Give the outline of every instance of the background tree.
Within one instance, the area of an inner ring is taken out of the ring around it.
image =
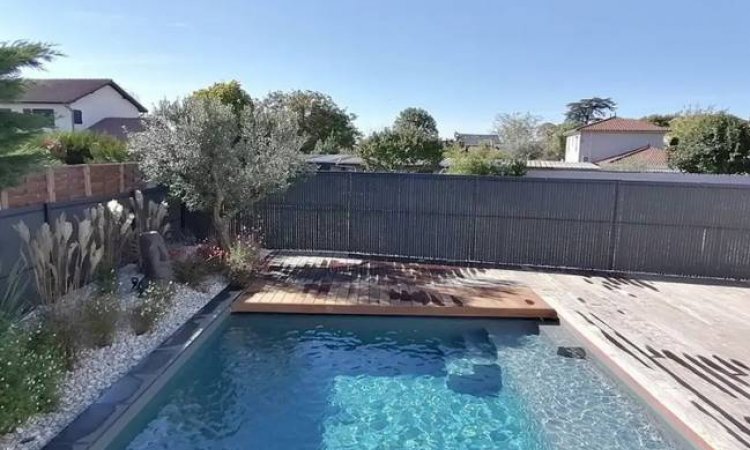
[[[663,127],[669,127],[672,120],[677,117],[677,114],[653,114],[648,116],[642,117],[641,120],[647,121],[655,125]]]
[[[331,97],[320,92],[299,90],[286,93],[278,91],[270,93],[264,102],[268,108],[288,110],[296,119],[301,134],[307,136],[302,148],[303,153],[339,153],[343,150],[353,149],[360,133],[352,122],[356,119],[356,115],[349,113],[335,103]]]
[[[566,137],[565,133],[577,127],[576,125],[569,122],[564,122],[560,124],[556,124],[547,122],[540,125],[538,131],[542,144],[542,158],[546,160],[560,161],[565,159]]]
[[[543,149],[543,143],[539,132],[540,118],[529,113],[514,113],[510,114],[498,114],[495,119],[494,128],[499,138],[501,148],[509,153],[514,157],[520,159],[535,159],[541,156]]]
[[[140,163],[141,169],[149,179],[170,186],[170,194],[182,200],[190,210],[201,210],[210,213],[221,247],[228,251],[232,243],[229,234],[229,221],[238,213],[249,208],[270,193],[287,187],[290,181],[305,166],[305,159],[300,150],[305,138],[301,136],[295,118],[285,111],[271,109],[261,105],[241,110],[239,121],[233,108],[215,99],[190,98],[176,102],[163,102],[145,124],[145,131],[129,136],[129,149]]]
[[[482,144],[478,148],[467,151],[459,145],[453,145],[444,153],[450,164],[446,172],[450,174],[478,175],[489,176],[523,176],[526,172],[526,159],[514,158],[506,152],[500,151],[486,144]]]
[[[381,131],[373,133],[359,145],[358,154],[364,159],[366,167],[370,170],[396,171],[411,170],[426,172],[434,171],[442,160],[443,144],[438,135],[434,118],[425,111],[417,108],[407,108],[399,114],[392,128],[387,128]]]
[[[415,128],[430,136],[438,137],[438,131],[435,119],[425,110],[421,108],[409,107],[400,112],[394,123],[394,129],[397,131],[411,128]]]
[[[16,183],[24,173],[44,161],[46,153],[37,147],[26,147],[22,145],[49,124],[46,118],[39,116],[8,111],[0,111],[0,189],[10,186]],[[44,63],[50,61],[61,54],[53,49],[50,44],[24,41],[0,42],[0,102],[9,102],[21,97],[26,84],[20,77],[20,71],[27,68],[36,69],[43,68]]]
[[[239,82],[235,80],[227,82],[218,82],[206,88],[200,89],[193,92],[192,96],[199,99],[215,99],[225,105],[231,106],[234,112],[239,115],[246,107],[254,105],[251,96],[244,90]]]
[[[592,97],[567,104],[566,121],[573,123],[579,126],[588,124],[594,121],[606,118],[612,114],[615,110],[617,105],[611,98],[606,98]]]
[[[684,171],[694,173],[710,173],[725,174],[750,173],[750,127],[747,121],[721,111],[720,113],[702,113],[686,115],[675,118],[670,123],[670,132],[672,143],[668,149],[670,165]]]

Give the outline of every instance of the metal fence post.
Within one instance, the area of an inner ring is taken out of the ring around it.
[[[610,223],[610,241],[608,249],[608,270],[615,270],[618,234],[617,225],[617,221],[619,210],[619,187],[620,183],[619,180],[614,180],[614,190],[613,211]]]

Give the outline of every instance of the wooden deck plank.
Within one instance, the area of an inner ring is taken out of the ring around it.
[[[410,263],[374,261],[340,261],[333,258],[299,257],[287,258],[273,257],[265,274],[266,282],[262,287],[253,287],[254,291],[238,299],[232,307],[233,312],[261,313],[265,312],[286,313],[384,315],[533,318],[555,319],[557,313],[527,286],[511,286],[500,278],[474,269]]]

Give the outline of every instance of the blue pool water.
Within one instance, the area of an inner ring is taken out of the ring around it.
[[[268,315],[231,316],[195,354],[125,431],[114,447],[133,449],[608,449],[660,449],[677,447],[653,422],[644,409],[588,361],[557,356],[557,344],[532,321],[488,321],[480,320]]]

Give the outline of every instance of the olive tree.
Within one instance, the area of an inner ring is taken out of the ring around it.
[[[282,110],[275,110],[259,105],[242,109],[239,118],[231,105],[226,105],[214,98],[190,98],[173,102],[163,102],[146,122],[144,131],[129,136],[129,150],[137,159],[144,174],[149,179],[169,186],[171,194],[182,200],[189,209],[209,212],[221,247],[228,250],[230,246],[229,222],[238,213],[249,208],[270,193],[286,188],[292,179],[305,165],[305,159],[300,150],[305,140],[305,136],[300,136],[295,118]]]

